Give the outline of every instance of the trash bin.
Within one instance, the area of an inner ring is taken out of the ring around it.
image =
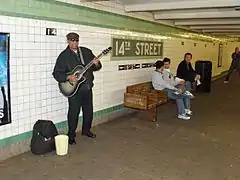
[[[212,62],[207,60],[198,60],[197,62],[196,60],[195,67],[196,72],[201,76],[200,82],[201,80],[201,84],[197,89],[198,92],[203,92],[210,93],[211,91],[211,85],[212,81],[211,83],[212,77]]]
[[[67,154],[68,152],[68,136],[66,135],[59,135],[55,136],[55,142],[56,150],[56,154],[62,156]]]

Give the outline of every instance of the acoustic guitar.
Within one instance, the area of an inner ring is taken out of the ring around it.
[[[84,74],[94,63],[94,59],[90,61],[85,67],[81,65],[77,65],[71,72],[67,73],[67,75],[72,75],[78,78],[74,81],[69,80],[65,82],[59,82],[58,85],[61,93],[66,97],[71,97],[75,95],[75,94],[78,90],[81,85],[86,79],[84,76]],[[108,47],[108,48],[102,51],[96,58],[97,59],[99,59],[103,57],[103,56],[108,54],[112,49],[112,47]]]

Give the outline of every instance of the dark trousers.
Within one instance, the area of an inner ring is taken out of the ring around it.
[[[225,80],[228,81],[229,81],[230,76],[233,72],[234,70],[238,71],[239,77],[240,75],[240,71],[239,62],[237,60],[233,60],[227,74]]]
[[[89,132],[91,128],[92,124],[93,116],[93,100],[92,89],[88,90],[79,91],[72,97],[68,98],[69,107],[68,112],[68,125],[69,129],[68,133],[69,139],[73,139],[76,137],[76,133],[75,133],[78,123],[79,118],[80,110],[82,107],[83,115],[82,132]]]

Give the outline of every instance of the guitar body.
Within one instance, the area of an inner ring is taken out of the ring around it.
[[[69,80],[65,82],[58,83],[59,88],[61,93],[66,97],[71,97],[75,95],[81,85],[86,79],[84,76],[84,74],[94,63],[94,59],[88,63],[85,67],[81,65],[77,65],[70,73],[67,73],[67,75],[72,75],[78,78],[77,79],[76,81],[71,81]],[[101,52],[96,58],[96,59],[100,59],[103,56],[107,54],[111,51],[112,47],[109,47]]]
[[[68,97],[72,97],[76,93],[80,86],[86,79],[83,75],[85,73],[84,71],[84,67],[81,65],[79,65],[75,67],[72,71],[73,72],[71,72],[66,75],[75,75],[77,77],[77,81],[69,81],[58,83],[59,88],[61,93],[65,96]]]

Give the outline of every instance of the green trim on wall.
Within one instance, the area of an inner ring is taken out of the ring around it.
[[[31,138],[32,134],[32,131],[30,131],[17,135],[3,139],[0,139],[0,148],[8,146],[8,145],[20,142],[24,142],[23,141],[28,139]],[[94,112],[93,116],[94,118],[95,119],[101,117],[103,117],[116,111],[118,111],[124,109],[124,108],[123,104],[119,104],[121,105],[118,105],[111,107],[98,111]],[[62,129],[67,128],[67,121],[65,121],[55,124],[56,128],[58,129]],[[79,119],[80,123],[82,120],[82,115]]]
[[[195,33],[185,30],[149,21],[127,16],[105,11],[103,11],[87,7],[53,0],[9,0],[4,2],[4,6],[0,6],[0,14],[2,15],[18,17],[34,19],[53,21],[68,23],[85,25],[92,26],[115,29],[146,33],[167,36],[172,37],[176,37],[184,39],[192,39],[208,41],[231,41],[235,40],[237,39],[215,38],[214,36],[199,34],[201,33]]]

